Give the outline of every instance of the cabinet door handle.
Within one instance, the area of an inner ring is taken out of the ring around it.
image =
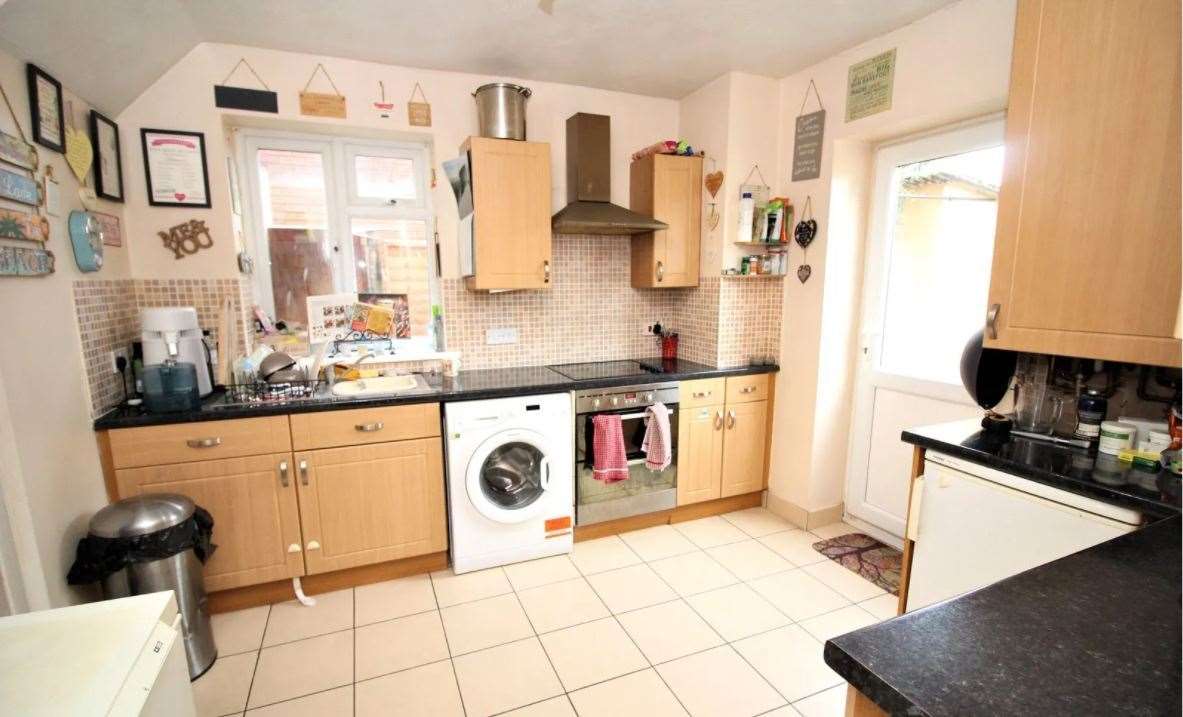
[[[997,320],[1001,305],[998,303],[993,303],[988,309],[986,322],[987,334],[990,339],[998,339],[997,328]]]
[[[551,277],[551,268],[549,260],[544,260],[543,264],[544,274],[544,283],[550,283]]]
[[[754,386],[745,386],[740,391],[741,394],[749,394],[753,393],[758,389]]]
[[[662,282],[664,277],[664,264],[661,260],[656,263],[656,278],[658,282]]]
[[[716,411],[715,424],[715,430],[719,430],[723,428],[724,422],[723,414],[722,410]]]
[[[737,422],[737,418],[735,412],[732,410],[728,410],[727,414],[728,418],[728,428],[734,428]]]
[[[309,485],[308,468],[308,464],[306,460],[300,460],[298,463],[298,467],[302,485],[307,486]]]
[[[299,543],[293,543],[288,546],[287,552],[290,554],[303,552]]]
[[[221,445],[222,441],[222,437],[204,437],[206,438],[188,439],[185,443],[192,448],[209,448]]]
[[[376,422],[364,423],[355,425],[355,429],[360,432],[369,433],[380,431],[384,428],[384,424],[381,420]]]
[[[281,486],[286,488],[290,486],[289,471],[289,463],[285,460],[279,463],[279,473]]]
[[[315,550],[320,550],[321,546],[318,541],[314,540],[310,540],[306,546],[306,550],[310,551]]]

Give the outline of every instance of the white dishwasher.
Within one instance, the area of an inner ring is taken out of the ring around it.
[[[914,541],[906,604],[909,612],[998,581],[1137,529],[1144,522],[1140,512],[1096,500],[929,450],[926,456],[924,472],[914,485],[908,525],[908,538]]]

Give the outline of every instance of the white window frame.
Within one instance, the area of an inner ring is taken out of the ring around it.
[[[255,302],[271,316],[276,316],[268,240],[266,235],[258,165],[255,158],[260,149],[271,149],[320,153],[325,174],[326,204],[326,241],[335,249],[332,267],[335,287],[342,292],[357,293],[356,259],[351,238],[351,221],[356,218],[423,220],[427,242],[429,302],[440,304],[439,270],[435,236],[436,227],[429,184],[430,166],[430,147],[425,143],[379,140],[319,134],[239,129],[234,143],[239,172],[244,179],[244,250],[254,257],[254,271],[251,277]],[[407,158],[413,161],[417,199],[391,202],[382,199],[357,197],[353,157],[358,155]],[[421,336],[395,340],[395,347],[430,349],[430,338]]]

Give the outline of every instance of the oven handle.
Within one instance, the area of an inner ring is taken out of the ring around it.
[[[643,412],[638,412],[626,414],[621,414],[620,417],[623,420],[628,420],[636,418],[642,418],[646,416],[647,411],[641,411]],[[673,412],[671,408],[664,407],[668,414],[672,414]]]

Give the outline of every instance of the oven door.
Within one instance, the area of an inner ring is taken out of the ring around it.
[[[584,525],[673,508],[676,504],[677,463],[678,459],[678,404],[666,404],[669,414],[672,461],[664,471],[652,471],[645,467],[645,455],[641,448],[646,431],[644,407],[582,414],[576,415],[576,524]],[[593,416],[607,414],[621,414],[623,434],[629,469],[629,478],[609,484],[596,479],[593,472],[594,461],[593,446]]]

